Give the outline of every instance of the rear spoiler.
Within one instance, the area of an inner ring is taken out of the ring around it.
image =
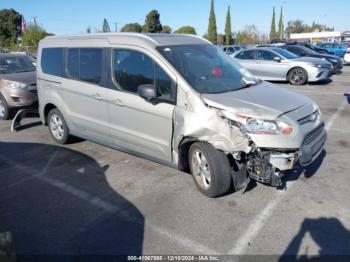
[[[28,124],[22,125],[21,122],[24,118],[31,117],[39,117],[39,113],[37,109],[23,109],[19,111],[18,111],[14,118],[13,119],[11,127],[11,131],[14,132],[20,131],[20,130],[24,129],[24,127],[28,126],[32,126],[32,124]],[[36,125],[39,123],[37,122],[38,123],[33,123]]]

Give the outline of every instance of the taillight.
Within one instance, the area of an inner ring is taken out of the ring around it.
[[[350,54],[350,49],[347,49],[346,54]]]

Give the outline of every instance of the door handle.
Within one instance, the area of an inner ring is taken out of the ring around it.
[[[117,99],[112,100],[112,103],[118,106],[124,106],[124,104],[121,100],[117,98]]]
[[[101,95],[97,93],[91,96],[96,100],[97,100],[101,101],[102,99]]]

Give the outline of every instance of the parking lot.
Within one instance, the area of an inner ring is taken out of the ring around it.
[[[252,183],[244,192],[238,192],[216,199],[209,199],[200,194],[192,180],[191,176],[155,163],[85,141],[66,146],[56,146],[50,137],[47,128],[37,123],[38,119],[26,119],[32,125],[16,134],[10,131],[11,121],[0,121],[0,233],[12,232],[16,254],[29,255],[78,254],[85,255],[138,255],[142,254],[275,255],[273,259],[278,260],[280,255],[350,255],[350,189],[349,185],[350,155],[350,105],[344,94],[350,92],[350,66],[345,66],[342,74],[333,76],[333,82],[294,87],[281,83],[277,84],[311,97],[322,109],[328,132],[328,142],[322,155],[307,169],[297,168],[286,176],[286,189],[280,190],[259,184]]]

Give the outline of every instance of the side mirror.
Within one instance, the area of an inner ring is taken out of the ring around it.
[[[275,58],[274,56],[274,61],[277,62],[281,62],[281,58],[277,56]]]
[[[157,97],[157,93],[154,85],[150,84],[146,84],[138,86],[138,90],[137,91],[138,95],[148,101],[150,101],[155,98]]]

